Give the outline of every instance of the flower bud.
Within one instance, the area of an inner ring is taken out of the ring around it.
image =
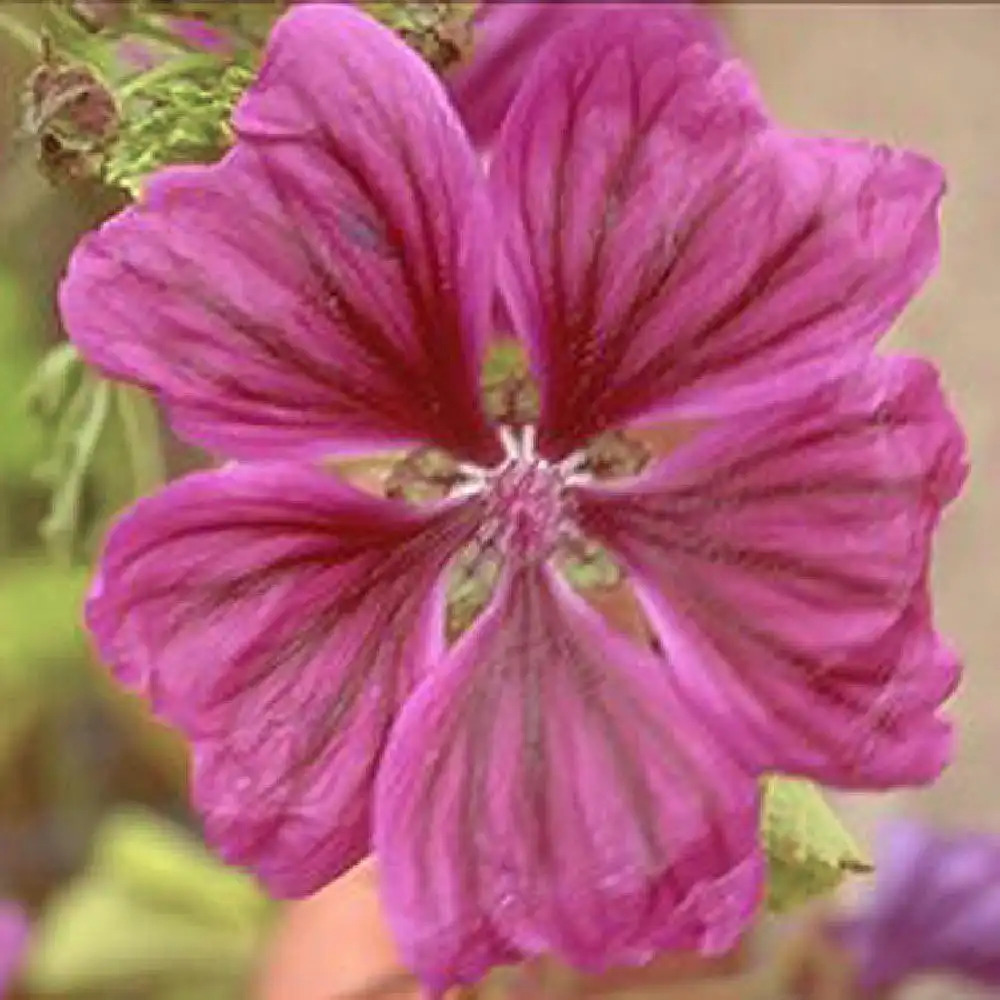
[[[39,163],[44,173],[54,182],[97,176],[103,152],[117,133],[120,121],[118,105],[113,93],[92,68],[80,63],[69,63],[57,56],[46,46],[42,64],[31,74],[22,96],[22,129],[37,140]]]

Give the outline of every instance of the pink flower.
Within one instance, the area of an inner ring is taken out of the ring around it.
[[[0,997],[6,996],[22,963],[29,941],[30,927],[26,916],[21,907],[11,902],[3,901],[0,905]]]
[[[870,349],[934,266],[941,171],[913,153],[786,135],[768,120],[743,70],[674,19],[598,9],[557,35],[518,93],[485,173],[438,79],[392,35],[347,5],[304,5],[278,23],[259,77],[234,117],[239,143],[219,165],[164,171],[141,201],[80,244],[60,293],[72,340],[106,372],[155,390],[180,434],[238,462],[184,479],[137,505],[112,531],[88,607],[88,622],[116,675],[191,737],[195,748],[194,794],[210,838],[230,861],[254,868],[276,894],[310,893],[376,849],[387,910],[407,962],[434,988],[473,980],[494,963],[549,951],[586,970],[645,961],[661,949],[729,949],[759,904],[758,775],[779,769],[859,788],[928,781],[948,756],[949,728],[935,713],[956,681],[957,662],[932,629],[926,585],[931,532],[963,478],[962,437],[925,362],[873,357]],[[657,632],[656,650],[617,632],[560,578],[558,566],[587,537],[608,547],[623,562]],[[541,400],[536,424],[495,426],[477,385],[499,295],[530,354]],[[600,450],[634,455],[618,432],[655,422],[694,423],[688,442],[635,477],[601,478],[631,467],[597,462]],[[438,495],[424,504],[358,490],[315,461],[374,451],[400,453],[393,485]],[[453,643],[443,635],[450,574],[483,572],[503,563],[490,607]]]
[[[855,956],[862,988],[872,992],[895,988],[915,974],[931,972],[952,973],[989,986],[1000,986],[1000,837],[986,834],[936,832],[914,823],[900,823],[889,830],[882,842],[874,892],[860,912],[840,927],[838,936]]]
[[[480,0],[474,23],[473,45],[469,57],[446,74],[448,89],[470,135],[477,144],[487,146],[493,141],[519,87],[548,42],[579,18],[593,14],[596,5],[612,11],[673,20],[690,38],[721,49],[722,39],[712,20],[689,4],[670,0],[639,0],[630,4],[601,0],[587,2],[499,0]]]

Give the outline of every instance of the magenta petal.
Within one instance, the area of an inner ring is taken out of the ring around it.
[[[477,979],[489,966],[517,955],[553,954],[582,970],[597,971],[616,965],[645,963],[660,951],[676,949],[721,953],[734,945],[758,904],[761,872],[757,840],[757,783],[719,751],[707,731],[675,702],[656,659],[616,632],[543,568],[512,571],[490,609],[412,696],[397,723],[378,778],[375,833],[387,913],[407,962],[433,990]]]
[[[590,17],[560,33],[520,92],[502,131],[492,170],[497,209],[506,213],[503,283],[514,320],[531,343],[542,388],[542,441],[549,454],[566,454],[595,432],[638,419],[717,416],[792,399],[854,367],[924,279],[937,257],[936,207],[944,185],[939,168],[918,156],[854,143],[798,139],[771,125],[741,67],[667,19],[608,13]]]
[[[227,860],[250,867],[279,895],[300,895],[316,890],[369,852],[370,786],[393,719],[427,662],[441,655],[439,576],[446,562],[471,531],[469,510],[453,506],[419,510],[364,494],[310,467],[265,464],[228,468],[185,478],[137,505],[111,532],[87,609],[87,619],[102,654],[121,682],[147,696],[158,714],[195,741],[195,796],[210,838]]]
[[[739,421],[698,437],[629,489],[579,491],[581,529],[616,549],[631,566],[674,669],[679,692],[746,766],[805,774],[830,784],[862,787],[922,783],[937,776],[950,754],[950,730],[935,713],[958,681],[958,659],[933,628],[927,582],[932,536],[944,505],[956,495],[965,474],[963,436],[940,393],[933,367],[913,359],[876,360],[855,378],[816,392],[810,399],[764,417]]]
[[[482,413],[478,392],[479,356],[492,319],[494,248],[488,198],[475,155],[440,84],[423,62],[391,34],[357,11],[335,5],[302,7],[288,14],[275,29],[260,75],[234,117],[241,140],[222,164],[165,171],[153,181],[143,199],[83,242],[74,254],[59,299],[69,335],[88,359],[113,375],[141,383],[160,392],[180,433],[219,452],[241,458],[289,458],[423,440],[487,463],[498,448]]]
[[[595,4],[564,2],[520,2],[516,0],[485,0],[477,15],[472,56],[449,73],[447,79],[450,92],[472,138],[483,147],[491,144],[519,89],[535,62],[544,58],[544,47],[558,32],[575,23],[580,16],[594,14]],[[601,3],[600,9],[622,12],[639,7],[646,17],[667,16],[673,19],[695,38],[722,48],[718,32],[710,17],[686,3],[657,1],[642,3]]]

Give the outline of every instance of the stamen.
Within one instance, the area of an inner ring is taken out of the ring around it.
[[[522,430],[522,459],[526,461],[534,461],[536,457],[537,430],[534,424],[526,424]]]
[[[583,449],[572,453],[558,463],[557,468],[561,475],[566,478],[579,472],[588,463],[589,459],[587,452]],[[593,478],[588,475],[588,479]]]
[[[489,470],[474,464],[461,462],[456,465],[457,471],[467,478],[486,481],[490,474]]]
[[[503,424],[499,429],[499,436],[508,461],[516,461],[521,457],[520,444],[513,429]]]
[[[474,479],[464,483],[460,483],[454,486],[448,494],[449,498],[468,498],[482,493],[486,488],[487,484],[486,480],[476,480]]]

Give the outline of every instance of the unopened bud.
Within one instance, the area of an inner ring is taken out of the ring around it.
[[[96,175],[102,154],[117,132],[120,120],[118,105],[113,93],[91,68],[83,64],[69,63],[46,50],[43,64],[32,73],[24,90],[22,130],[37,140],[40,167],[53,181],[73,180]]]

